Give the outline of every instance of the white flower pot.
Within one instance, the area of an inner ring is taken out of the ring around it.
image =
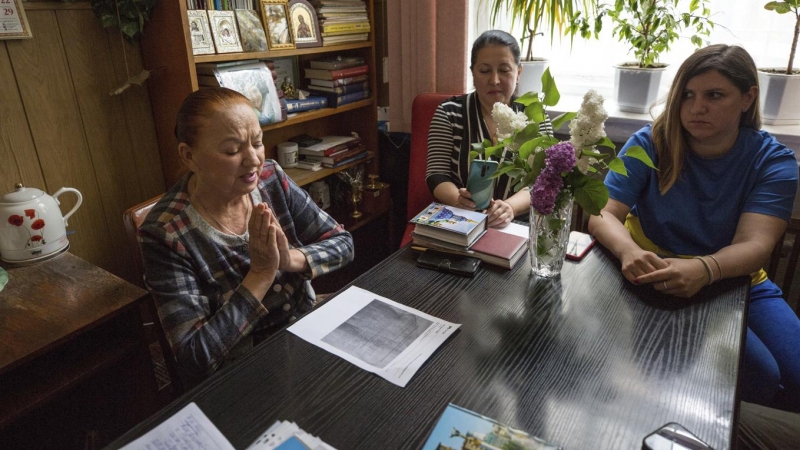
[[[619,110],[622,111],[638,113],[648,113],[651,107],[657,100],[661,78],[666,66],[657,68],[641,68],[622,65],[616,65],[614,93],[616,102]]]
[[[546,59],[541,58],[533,61],[521,61],[521,65],[523,69],[514,95],[520,96],[528,92],[534,92],[541,93],[542,87],[541,77],[548,66],[550,62]]]
[[[758,71],[760,90],[760,99],[762,122],[768,125],[795,125],[800,124],[800,75],[775,74]]]

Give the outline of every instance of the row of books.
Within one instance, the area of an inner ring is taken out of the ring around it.
[[[513,268],[526,252],[528,239],[528,227],[512,223],[501,229],[487,227],[487,215],[481,212],[462,209],[434,202],[409,221],[415,225],[412,235],[412,246],[421,251],[433,250],[478,258],[485,263],[508,269]]]
[[[312,0],[312,5],[316,8],[322,39],[322,46],[338,45],[343,43],[364,41],[368,40],[371,28],[367,13],[366,5],[363,0]]]
[[[365,62],[364,58],[357,56],[336,56],[336,57],[316,59],[309,62],[309,67],[305,69],[304,77],[307,81],[306,89],[311,93],[307,98],[292,100],[286,100],[287,112],[292,113],[306,111],[327,107],[337,107],[361,100],[370,98],[370,94],[368,77],[369,67]]]
[[[257,10],[258,6],[259,0],[187,0],[187,9],[233,10],[238,9],[246,9]]]
[[[362,160],[367,158],[368,154],[359,136],[339,136],[331,135],[316,139],[311,143],[298,141],[298,153],[300,161],[304,161],[311,164],[318,163],[327,168],[334,168]]]

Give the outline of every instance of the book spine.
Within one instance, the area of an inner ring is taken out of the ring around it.
[[[327,106],[327,97],[312,97],[307,99],[299,100],[286,100],[286,108],[288,113],[300,112],[310,110],[323,108]]]
[[[342,95],[330,94],[328,95],[329,105],[336,107],[341,106],[357,101],[369,98],[370,96],[370,90],[363,90],[365,91],[356,92]]]
[[[331,154],[331,156],[313,155],[304,155],[306,160],[320,162],[324,164],[334,164],[342,161],[345,159],[350,158],[363,152],[364,152],[364,148],[362,146],[358,146],[351,149],[347,149],[342,151]]]
[[[328,164],[323,163],[323,166],[327,168],[336,168],[366,158],[368,154],[367,152],[362,152],[350,158],[348,158],[337,163],[328,165]]]
[[[353,77],[342,78],[335,80],[326,80],[310,79],[310,85],[318,85],[330,87],[337,87],[359,82],[367,81],[367,75],[360,75]]]
[[[354,22],[352,23],[345,23],[328,25],[324,25],[322,28],[323,33],[330,32],[366,32],[370,31],[370,26],[369,22]]]
[[[309,85],[309,90],[322,92],[329,93],[333,93],[337,95],[341,95],[365,91],[369,89],[369,83],[365,81],[366,82],[361,82],[332,88],[320,89],[313,85]]]

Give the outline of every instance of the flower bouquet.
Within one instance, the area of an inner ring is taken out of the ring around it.
[[[588,91],[578,112],[563,113],[551,121],[554,131],[569,120],[570,140],[561,142],[552,135],[541,132],[539,124],[546,120],[546,107],[557,105],[560,95],[548,68],[542,76],[542,95],[530,91],[514,101],[525,106],[524,112],[516,112],[504,103],[496,103],[491,114],[497,125],[497,145],[488,140],[472,145],[471,159],[478,156],[502,158],[495,176],[508,175],[515,191],[530,187],[531,199],[530,222],[530,254],[533,273],[540,276],[554,276],[560,273],[564,258],[571,220],[573,199],[589,214],[598,216],[610,197],[603,180],[603,170],[611,170],[627,177],[627,172],[622,158],[636,158],[650,167],[655,168],[642,146],[629,147],[621,159],[616,155],[615,146],[605,134],[604,123],[608,116],[603,106],[604,98],[593,90]],[[600,147],[609,149],[601,152]]]

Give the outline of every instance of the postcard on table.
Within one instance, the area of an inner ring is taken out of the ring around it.
[[[196,449],[213,450],[236,450],[233,446],[200,409],[195,403],[190,403],[175,414],[144,435],[123,447],[123,450],[178,449],[192,450]]]
[[[422,450],[453,449],[496,449],[537,450],[562,450],[560,446],[553,444],[531,435],[521,430],[515,429],[490,418],[450,403],[440,418]]]
[[[351,287],[287,329],[295,335],[399,386],[404,387],[422,365],[445,340],[461,326],[442,320],[357,287]]]

